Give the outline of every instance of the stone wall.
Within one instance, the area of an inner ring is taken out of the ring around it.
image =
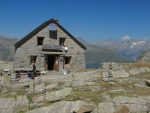
[[[85,50],[83,49],[75,42],[66,34],[60,29],[58,27],[58,37],[64,37],[66,38],[65,43],[65,44],[68,48],[68,52],[67,52],[66,56],[71,56],[70,67],[71,70],[73,71],[77,71],[81,69],[85,68]]]
[[[32,66],[30,64],[30,56],[37,56],[36,62],[37,66],[37,69],[43,68],[44,66],[44,55],[42,55],[42,46],[38,45],[37,44],[37,37],[44,37],[43,44],[44,45],[59,45],[59,38],[62,37],[66,37],[65,44],[68,48],[68,52],[67,52],[66,56],[71,56],[70,67],[71,70],[79,70],[83,68],[85,68],[85,55],[84,57],[85,50],[82,48],[75,42],[66,34],[60,29],[57,26],[57,39],[55,39],[49,38],[49,30],[48,26],[42,30],[27,41],[21,46],[18,48],[17,48],[15,56],[14,67],[16,69],[32,69]]]

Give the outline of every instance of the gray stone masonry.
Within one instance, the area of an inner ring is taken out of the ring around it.
[[[65,65],[65,69],[66,68],[72,71],[77,71],[82,69],[85,68],[85,50],[82,48],[71,38],[58,27],[57,28],[57,39],[54,39],[50,38],[49,28],[48,26],[36,34],[28,40],[18,48],[16,50],[14,65],[14,70],[32,70],[32,66],[30,63],[30,56],[37,56],[36,63],[37,69],[45,69],[44,62],[45,64],[45,54],[56,54],[52,52],[50,52],[44,53],[42,50],[42,45],[37,45],[37,37],[44,37],[43,44],[44,45],[59,45],[59,38],[61,37],[65,37],[65,43],[64,45],[68,47],[68,51],[66,54],[66,56],[71,56],[71,60],[69,64]],[[62,70],[63,67],[62,62],[59,61],[59,70]],[[65,55],[64,54],[62,51],[61,56]]]

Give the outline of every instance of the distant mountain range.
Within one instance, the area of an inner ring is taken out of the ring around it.
[[[89,43],[82,38],[80,37],[77,39],[80,41],[87,47],[87,49],[85,53],[86,65],[87,68],[99,68],[103,62],[108,62],[112,61],[117,62],[131,62],[139,59],[142,57],[144,57],[146,51],[150,52],[150,41],[148,40],[132,40],[127,36],[124,37],[120,39],[100,41],[93,44]],[[0,60],[8,61],[12,61],[14,59],[14,55],[15,51],[14,44],[19,39],[6,37],[4,36],[0,36]]]
[[[103,42],[95,43],[95,44],[106,48],[110,48],[114,51],[119,52],[121,56],[122,56],[126,59],[133,61],[140,59],[143,54],[145,51],[149,51],[150,49],[150,40],[147,39],[143,40],[141,40],[131,39],[127,36],[124,37],[119,39],[105,41]]]
[[[102,63],[107,62],[113,61],[114,62],[128,62],[130,61],[123,56],[117,51],[115,51],[110,48],[103,47],[98,45],[87,44],[87,49],[85,53],[86,65],[87,68],[98,68],[100,67]]]
[[[96,42],[97,43],[90,44],[83,40],[84,39],[79,38],[80,41],[85,44],[87,48],[86,53],[86,63],[87,68],[91,68],[92,67],[96,68],[100,66],[103,62],[108,62],[112,61],[117,62],[132,62],[140,59],[146,55],[145,52],[150,51],[150,40],[146,39],[141,40],[133,39],[132,40],[129,36],[125,36],[119,39],[114,39]]]

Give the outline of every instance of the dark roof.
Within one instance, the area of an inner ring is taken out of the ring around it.
[[[40,31],[50,24],[50,23],[54,23],[55,24],[63,31],[70,37],[78,44],[84,49],[86,49],[86,47],[72,35],[62,26],[57,22],[59,20],[51,19],[43,23],[38,27],[31,32],[23,38],[17,42],[14,46],[16,47],[14,48],[18,48],[19,47],[31,38],[35,35]]]

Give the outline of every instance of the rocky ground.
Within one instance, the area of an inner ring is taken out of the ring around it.
[[[18,82],[13,79],[13,75],[9,76],[5,75],[1,78],[0,109],[0,113],[150,113],[150,81],[149,83],[150,77],[150,64],[135,63],[125,64],[118,64],[113,62],[111,63],[104,63],[100,69],[94,70],[85,70],[81,72],[68,74],[69,75],[58,75],[53,73],[46,75],[42,75],[32,80],[26,77],[21,78]]]

